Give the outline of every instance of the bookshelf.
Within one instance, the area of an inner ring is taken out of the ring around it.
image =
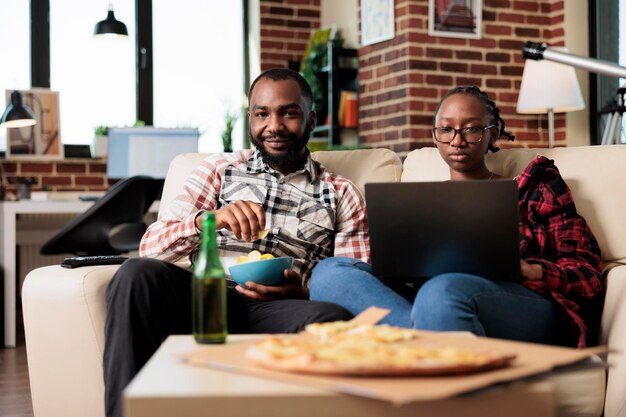
[[[327,54],[327,64],[317,74],[321,84],[327,87],[324,94],[326,109],[318,112],[318,125],[313,131],[313,138],[318,141],[326,138],[329,146],[342,145],[342,134],[349,132],[352,137],[357,138],[356,115],[357,108],[351,107],[353,117],[347,116],[353,123],[346,123],[351,127],[346,127],[345,120],[340,125],[340,111],[342,95],[347,98],[346,92],[353,92],[352,96],[355,100],[358,89],[358,66],[357,49],[334,46],[331,41],[328,45]]]

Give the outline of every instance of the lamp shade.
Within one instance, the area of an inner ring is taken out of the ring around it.
[[[519,95],[517,105],[517,112],[524,114],[543,114],[551,112],[558,113],[584,109],[585,105],[574,68],[570,66],[544,60],[536,61],[527,59],[525,63]]]
[[[95,26],[94,31],[94,36],[99,37],[128,37],[128,32],[125,24],[115,18],[113,8],[110,4],[108,12],[106,19],[98,22]]]
[[[11,100],[4,112],[0,118],[0,124],[3,123],[9,128],[27,127],[36,124],[36,119],[31,109],[27,105],[23,103],[22,95],[18,91],[14,91],[11,95]]]

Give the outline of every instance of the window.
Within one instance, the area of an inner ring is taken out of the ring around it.
[[[619,0],[589,0],[590,29],[590,56],[596,58],[626,66],[626,6]],[[611,101],[615,100],[618,88],[625,85],[626,80],[597,74],[590,73],[590,129],[592,139],[597,137],[595,144],[600,143],[607,119],[607,111],[610,107]],[[625,127],[623,122],[622,133],[622,140],[625,139]]]
[[[626,4],[623,3],[619,5],[619,37],[619,62],[621,66],[626,66]],[[621,79],[620,84],[622,85],[626,83],[626,79]]]
[[[162,0],[153,2],[154,124],[159,127],[198,127],[201,133],[199,149],[204,152],[218,152],[222,150],[221,133],[225,126],[226,112],[240,111],[243,99],[244,83],[242,2],[230,1],[221,1],[216,8],[216,1],[198,0],[187,0],[183,9],[179,3]],[[235,129],[233,140],[236,148],[241,148],[243,129]],[[211,20],[222,24],[210,24]]]
[[[91,143],[95,127],[100,125],[113,126],[132,126],[135,122],[136,99],[135,94],[135,57],[134,53],[135,35],[135,12],[133,3],[117,1],[115,5],[115,17],[126,24],[130,39],[114,39],[96,38],[92,36],[95,23],[105,18],[107,10],[105,2],[87,2],[83,0],[50,0],[50,88],[59,92],[62,143]]]
[[[60,93],[61,140],[66,144],[91,144],[95,126],[104,125],[112,127],[133,125],[139,117],[159,127],[199,127],[201,132],[200,151],[222,151],[220,135],[225,123],[226,111],[239,111],[243,99],[244,85],[244,1],[190,0],[175,2],[160,0],[112,1],[116,18],[126,24],[130,37],[125,40],[94,39],[92,35],[95,23],[106,17],[108,2],[76,0],[13,0],[3,5],[0,15],[0,37],[13,40],[7,51],[4,44],[1,53],[11,65],[0,65],[0,93],[7,89],[27,89],[33,86],[48,87]],[[241,117],[234,136],[235,149],[243,146],[243,125]],[[6,149],[5,130],[2,126],[0,136],[0,150]],[[144,71],[137,68],[143,62],[148,64]],[[42,61],[31,63],[31,49],[34,57]],[[35,39],[31,40],[31,16]],[[146,50],[145,61],[141,59],[141,50]]]

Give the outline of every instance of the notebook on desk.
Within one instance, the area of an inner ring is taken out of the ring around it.
[[[371,183],[364,185],[368,214],[372,265],[374,274],[385,279],[395,279],[408,280],[424,278],[447,272],[463,272],[496,279],[517,279],[520,273],[518,190],[515,181],[511,180],[477,181],[416,182],[398,183]]]

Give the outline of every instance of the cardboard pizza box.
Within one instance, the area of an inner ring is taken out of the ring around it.
[[[229,341],[223,345],[201,345],[181,357],[187,363],[191,365],[250,375],[337,392],[387,401],[396,405],[406,404],[417,401],[434,401],[453,397],[503,383],[507,383],[551,372],[581,363],[596,353],[604,351],[604,347],[582,350],[553,346],[479,337],[463,333],[450,333],[420,332],[420,338],[405,343],[431,347],[451,347],[516,355],[515,360],[508,367],[471,374],[460,375],[405,377],[364,377],[330,376],[282,372],[265,369],[254,364],[245,358],[245,351],[256,341],[246,340]],[[297,334],[286,337],[302,337]]]

